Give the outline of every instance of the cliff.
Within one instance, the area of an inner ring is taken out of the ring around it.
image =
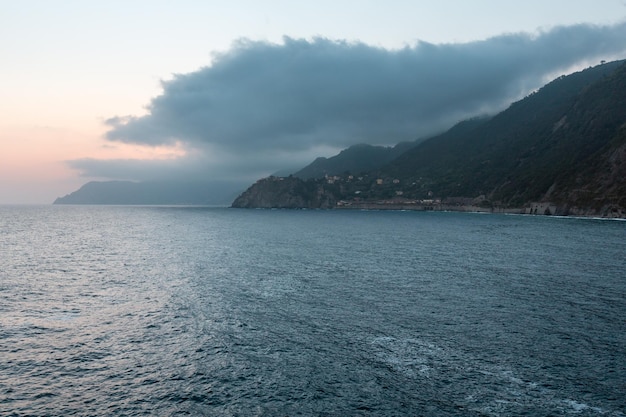
[[[258,181],[238,197],[237,197],[231,207],[241,208],[331,208],[336,206],[340,190],[335,187],[325,187],[323,182],[312,180],[303,180],[296,177],[274,177],[272,176]]]

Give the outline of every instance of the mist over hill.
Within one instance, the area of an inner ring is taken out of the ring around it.
[[[56,199],[53,204],[100,204],[123,205],[228,205],[236,195],[237,186],[243,188],[241,184],[235,184],[228,182],[150,181],[142,182],[120,181],[93,181],[87,183],[77,190],[65,196]]]
[[[382,166],[360,173],[350,170],[347,163],[343,169],[335,167],[331,178],[302,180],[297,178],[288,179],[292,193],[300,196],[296,199],[290,196],[289,201],[303,201],[302,207],[330,207],[394,200],[397,204],[420,200],[461,201],[487,208],[521,208],[537,201],[555,205],[562,214],[626,213],[626,63],[617,60],[558,78],[495,116],[462,122],[446,132],[416,145]],[[280,198],[272,199],[273,188],[281,188],[280,196],[286,197],[285,182],[269,180],[258,182],[234,201],[233,207],[294,207]],[[323,204],[319,204],[319,195],[324,195]]]
[[[516,103],[487,122],[459,135],[453,129],[406,153],[380,171],[381,176],[402,178],[406,181],[416,181],[419,186],[411,195],[423,198],[428,191],[441,196],[460,195],[470,197],[485,195],[495,202],[515,207],[527,202],[544,198],[551,186],[564,192],[563,187],[588,163],[599,156],[595,152],[608,145],[619,132],[619,128],[626,121],[625,90],[622,84],[626,78],[626,68],[622,62],[614,62],[556,79],[535,93]]]
[[[235,199],[249,184],[231,181],[111,181],[87,183],[77,191],[55,200],[54,204],[161,204],[226,205],[230,203],[235,207],[321,207],[328,208],[365,206],[384,200],[388,207],[434,201],[443,204],[461,204],[496,210],[527,207],[533,203],[543,203],[563,214],[626,214],[626,168],[626,63],[617,60],[558,78],[494,116],[473,118],[459,123],[443,133],[427,139],[401,143],[393,147],[362,144],[349,147],[333,157],[317,159],[288,178],[273,177],[259,181]]]

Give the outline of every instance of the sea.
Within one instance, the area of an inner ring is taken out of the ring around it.
[[[0,206],[0,416],[622,416],[626,415],[626,222],[602,219],[416,211],[251,210],[209,207],[43,206]]]

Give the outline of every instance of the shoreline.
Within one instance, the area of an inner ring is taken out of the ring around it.
[[[473,205],[462,205],[434,204],[432,205],[382,202],[353,203],[340,202],[331,209],[342,210],[368,210],[413,211],[454,212],[481,213],[486,214],[503,214],[558,217],[571,218],[583,218],[609,220],[626,220],[626,212],[611,212],[607,215],[597,211],[575,209],[571,211],[564,212],[558,209],[556,205],[549,204],[550,209],[543,212],[534,210],[532,206],[519,208],[484,207]]]
[[[395,210],[418,211],[439,211],[470,212],[490,213],[501,214],[530,214],[527,208],[495,208],[483,207],[472,205],[458,205],[436,204],[431,205],[427,204],[394,203],[380,202],[382,203],[372,202],[362,203],[338,204],[332,209],[345,210],[355,209],[360,210]]]

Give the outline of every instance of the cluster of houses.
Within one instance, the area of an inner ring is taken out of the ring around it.
[[[497,208],[480,206],[485,199],[485,195],[477,198],[451,197],[444,199],[434,198],[432,192],[428,193],[429,198],[421,199],[412,199],[404,197],[405,192],[400,189],[393,190],[395,197],[380,199],[362,199],[361,195],[365,192],[358,189],[354,191],[353,198],[342,199],[335,204],[339,208],[371,207],[378,208],[395,208],[419,210],[449,210],[472,211],[513,212],[521,214],[544,215],[555,215],[558,207],[552,202],[539,202],[531,203],[529,207],[521,208]],[[327,184],[361,182],[365,180],[368,184],[372,183],[363,176],[347,175],[343,176],[333,175],[325,175],[324,180]],[[398,179],[391,179],[377,178],[372,182],[376,186],[393,185],[398,186],[402,182]]]

